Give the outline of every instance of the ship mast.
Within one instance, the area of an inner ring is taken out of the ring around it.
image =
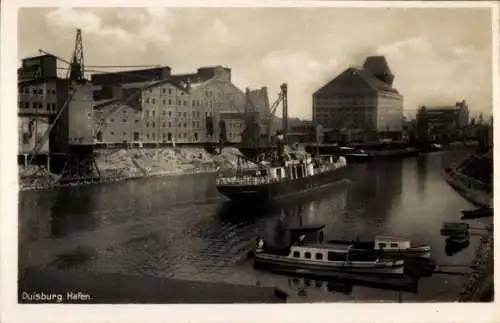
[[[287,94],[287,85],[288,84],[284,83],[280,86],[281,90],[282,102],[283,107],[282,114],[282,130],[283,140],[285,143],[287,138],[288,124],[288,115]]]

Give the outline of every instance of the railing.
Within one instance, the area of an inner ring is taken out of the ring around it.
[[[289,179],[290,178],[280,179],[272,178],[269,176],[254,176],[256,177],[248,176],[234,176],[230,177],[220,177],[216,179],[216,185],[251,185],[268,184],[280,182],[280,181]],[[331,164],[333,165],[324,166],[319,169],[315,168],[314,173],[315,175],[323,173],[332,170],[338,169],[347,166],[343,164]]]
[[[243,177],[227,177],[217,178],[216,181],[216,185],[251,185],[268,184],[275,183],[279,182],[279,179],[274,179],[268,176],[262,176],[254,177],[247,176]]]

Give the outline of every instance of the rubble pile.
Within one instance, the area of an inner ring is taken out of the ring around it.
[[[237,165],[237,157],[240,153],[238,149],[229,147],[223,149],[222,153],[212,155],[202,148],[186,147],[177,148],[169,147],[170,148],[134,149],[124,149],[110,150],[108,149],[96,150],[95,160],[100,173],[102,181],[112,181],[143,177],[192,173],[213,172],[217,170],[221,170],[233,168]],[[22,190],[47,188],[57,186],[57,176],[38,166],[30,166],[26,168],[20,166],[20,186]],[[244,163],[239,165],[245,167]]]
[[[41,189],[53,186],[57,179],[57,175],[50,173],[45,166],[35,165],[27,165],[29,166],[20,165],[18,169],[19,186],[20,190],[28,190]]]

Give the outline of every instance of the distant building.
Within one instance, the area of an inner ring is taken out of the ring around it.
[[[288,140],[293,143],[321,143],[323,140],[323,130],[321,125],[316,125],[311,121],[304,121],[300,120],[299,122],[294,122],[289,124],[289,130],[287,136]]]
[[[242,140],[246,140],[245,145],[248,147],[256,147],[265,145],[269,137],[268,131],[270,122],[273,126],[276,122],[276,116],[271,115],[270,104],[268,94],[267,87],[262,87],[259,89],[252,89],[246,88],[245,94],[246,98],[244,110],[247,117],[247,121],[246,126],[248,126],[246,137]],[[274,135],[272,132],[270,135]]]
[[[362,68],[350,67],[318,90],[313,95],[313,123],[323,126],[333,140],[338,140],[342,138],[346,140],[373,140],[379,138],[400,138],[402,133],[403,113],[403,97],[392,85],[394,77],[384,56],[373,56],[367,58]]]
[[[455,106],[433,107],[428,107],[424,106],[420,108],[417,114],[417,121],[418,135],[421,139],[438,140],[455,139],[461,136],[467,129],[469,122],[469,109],[464,99],[463,101],[455,103]]]

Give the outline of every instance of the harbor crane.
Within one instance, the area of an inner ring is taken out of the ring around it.
[[[71,62],[69,62],[45,51],[41,49],[38,50],[42,54],[50,55],[63,62],[68,64],[69,66],[67,70],[66,78],[68,81],[68,96],[63,105],[57,113],[55,118],[48,128],[44,133],[40,139],[35,145],[29,154],[30,158],[30,162],[43,146],[49,138],[50,134],[60,119],[62,115],[73,98],[74,93],[73,84],[81,84],[85,82],[84,76],[84,67],[83,48],[81,30],[77,28],[76,40]]]
[[[280,104],[283,104],[282,119],[282,129],[279,131],[285,140],[286,136],[288,120],[287,97],[287,84],[283,83],[280,87],[281,90],[278,94],[278,96],[271,106],[267,114],[263,118],[263,120],[258,122],[260,127],[261,121],[266,129],[266,136],[267,136],[265,145],[270,148],[273,144],[272,136],[273,138],[273,123],[276,111]],[[251,107],[253,111],[257,111],[255,106],[248,93],[247,94],[247,102]],[[260,143],[260,138],[252,138],[258,143]],[[256,136],[260,136],[257,131]]]

